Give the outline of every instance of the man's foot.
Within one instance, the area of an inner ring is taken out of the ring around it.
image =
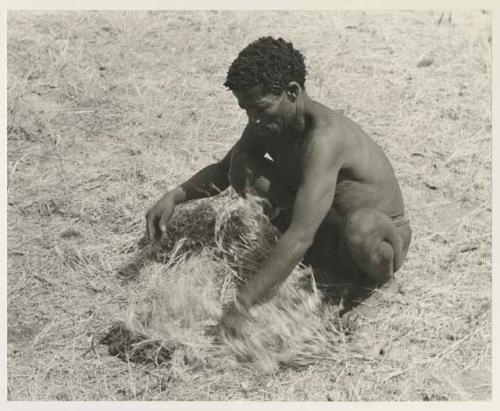
[[[375,318],[380,310],[390,302],[401,292],[400,285],[395,280],[391,280],[380,287],[373,290],[367,298],[360,302],[360,304],[356,306],[342,316],[350,321],[354,321],[359,318],[366,319],[371,319]]]

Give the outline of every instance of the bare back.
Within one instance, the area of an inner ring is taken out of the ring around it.
[[[378,144],[363,131],[360,126],[341,114],[332,110],[320,103],[314,102],[307,114],[309,119],[304,138],[297,142],[292,142],[288,136],[282,136],[269,138],[254,135],[250,137],[272,157],[281,176],[294,193],[299,188],[305,165],[303,159],[308,153],[312,140],[316,138],[315,130],[319,127],[326,128],[328,137],[314,143],[325,145],[325,152],[331,151],[331,144],[341,150],[340,158],[341,162],[336,181],[335,196],[331,207],[340,217],[360,208],[368,208],[377,210],[392,218],[402,217],[404,213],[404,207],[401,191],[390,162]]]
[[[404,208],[401,190],[394,174],[393,168],[381,147],[362,130],[360,126],[341,114],[332,111],[326,108],[332,119],[332,133],[335,139],[342,139],[343,155],[343,163],[338,174],[333,209],[341,216],[351,211],[362,208],[371,208],[379,211],[393,218],[403,216]]]

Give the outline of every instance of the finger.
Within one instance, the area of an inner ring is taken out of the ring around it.
[[[218,324],[208,326],[205,332],[205,336],[206,336],[213,339],[215,343],[220,343],[221,341],[221,330]]]
[[[152,218],[149,212],[146,215],[146,229],[147,235],[150,240],[152,240],[153,234],[154,233],[152,225]]]
[[[158,219],[157,217],[153,215],[154,216],[149,215],[147,219],[147,229],[149,236],[150,240],[158,241],[158,235],[156,227],[156,222],[157,224]]]
[[[160,242],[162,237],[162,234],[159,228],[159,218],[156,218],[154,225],[155,235],[154,233],[155,239],[155,241]]]
[[[215,325],[211,325],[209,326],[208,326],[205,332],[205,335],[209,337],[213,337],[218,333],[217,326]]]
[[[162,213],[162,215],[159,221],[160,235],[161,236],[166,233],[168,219],[166,214],[164,213]]]
[[[225,338],[234,340],[235,339],[241,339],[241,335],[240,331],[236,328],[232,326],[224,326],[222,332]]]
[[[146,215],[146,222],[145,226],[146,236],[149,240],[150,238],[150,232],[149,228],[148,219]]]
[[[230,338],[234,339],[236,335],[235,329],[231,327],[232,328],[224,327],[224,333],[226,337],[226,338]]]
[[[148,238],[151,239],[152,234],[150,224],[150,216],[149,211],[146,215],[146,233]]]

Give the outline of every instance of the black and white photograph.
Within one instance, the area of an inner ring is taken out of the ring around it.
[[[235,401],[400,402],[492,401],[492,9],[434,9],[130,10],[20,10],[12,3],[6,13],[6,268],[7,401]]]

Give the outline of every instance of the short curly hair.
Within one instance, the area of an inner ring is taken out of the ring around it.
[[[224,84],[228,89],[235,91],[240,91],[247,90],[255,86],[259,85],[263,88],[264,92],[270,92],[277,95],[281,93],[291,81],[297,81],[304,89],[305,78],[307,73],[304,61],[304,57],[299,51],[294,48],[292,43],[280,38],[275,39],[269,36],[260,38],[245,47],[231,65],[228,71],[226,80]]]

